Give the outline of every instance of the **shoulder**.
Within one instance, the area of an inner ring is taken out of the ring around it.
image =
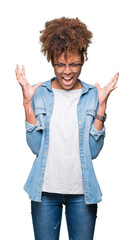
[[[86,102],[87,100],[90,107],[91,106],[92,108],[96,108],[98,104],[98,94],[96,86],[94,85],[89,84],[85,82],[82,82],[83,87],[84,89]]]
[[[44,88],[41,84],[41,86],[39,86],[36,90],[32,99],[32,101],[34,108],[44,108],[44,103],[43,99],[44,93]],[[35,84],[31,85],[33,86],[37,85]]]
[[[51,80],[47,80],[47,81],[42,82],[41,86],[38,87],[35,93],[35,95],[40,95],[44,94],[44,91],[48,90],[51,85]],[[35,84],[31,85],[33,86],[37,85]]]
[[[97,89],[96,86],[91,84],[87,83],[86,82],[79,79],[79,80],[82,85],[84,89],[91,90],[94,92],[96,92]]]
[[[49,80],[41,83],[43,84],[37,88],[32,99],[33,104],[34,108],[44,108],[46,104],[47,101],[48,103],[51,93],[50,89],[51,87],[51,80]],[[37,85],[35,84],[31,85],[33,86]]]
[[[87,94],[91,95],[91,94],[95,96],[97,96],[97,90],[96,86],[85,82],[82,82],[82,84],[87,93]]]

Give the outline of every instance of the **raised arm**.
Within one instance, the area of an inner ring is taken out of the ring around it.
[[[39,151],[41,139],[41,131],[36,131],[37,125],[37,120],[35,116],[32,104],[32,99],[37,89],[42,83],[40,82],[35,85],[36,86],[31,86],[28,82],[25,75],[25,70],[24,66],[22,66],[22,70],[20,72],[20,68],[18,64],[17,63],[15,71],[17,80],[20,85],[22,89],[23,97],[23,104],[25,112],[26,120],[25,119],[26,127],[26,139],[29,146],[33,153],[37,155]]]
[[[31,86],[28,82],[25,75],[25,69],[23,64],[22,67],[22,71],[20,71],[20,68],[18,64],[16,66],[15,73],[16,71],[16,76],[17,80],[20,85],[22,89],[23,97],[23,105],[25,110],[26,120],[29,123],[35,125],[37,124],[36,118],[34,114],[34,112],[32,106],[32,97],[33,97],[35,92],[37,89],[42,83],[40,82],[35,85],[36,86]]]
[[[90,143],[91,153],[92,159],[96,158],[101,150],[103,146],[104,142],[105,132],[105,128],[104,123],[102,120],[96,119],[95,120],[91,127],[90,134]],[[118,80],[119,74],[118,72],[117,72],[109,83],[103,88],[102,89],[98,83],[95,84],[97,89],[98,96],[98,100],[99,102],[98,107],[97,114],[101,116],[104,116],[105,110],[106,110],[107,102],[109,96],[112,91],[117,88],[116,84]]]

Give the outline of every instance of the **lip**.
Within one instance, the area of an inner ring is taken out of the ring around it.
[[[67,86],[72,84],[73,82],[73,76],[71,77],[68,79],[67,79],[63,77],[62,76],[62,80],[63,84]]]

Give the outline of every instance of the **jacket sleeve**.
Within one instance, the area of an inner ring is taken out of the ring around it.
[[[29,147],[33,153],[33,154],[38,155],[40,148],[42,136],[42,131],[40,129],[40,125],[38,120],[37,119],[37,124],[35,125],[33,125],[29,123],[25,120],[26,136],[26,141]]]
[[[105,125],[101,131],[100,131],[95,128],[94,123],[93,123],[90,130],[89,141],[90,146],[91,154],[92,159],[95,159],[98,155],[100,152],[102,148],[104,143],[105,131]]]
[[[94,120],[91,126],[90,131],[89,138],[89,142],[91,154],[92,159],[95,159],[97,157],[101,150],[103,146],[104,142],[105,132],[106,131],[105,124],[102,130],[100,131],[96,129],[94,125],[95,118],[94,116]],[[98,111],[99,104],[98,100],[98,97],[95,99],[97,99],[97,103],[96,114]]]
[[[33,98],[32,99],[32,106],[37,122],[37,124],[35,125],[29,123],[25,120],[26,138],[27,143],[33,153],[33,154],[38,155],[39,153],[40,148],[41,144],[42,136],[42,130],[45,129],[44,118],[44,114],[46,114],[46,111],[44,110],[44,106],[43,102],[41,102],[40,94],[38,93],[37,89],[35,94]]]

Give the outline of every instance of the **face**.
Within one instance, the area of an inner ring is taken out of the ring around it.
[[[58,69],[54,65],[54,71],[56,76],[56,80],[52,81],[52,87],[59,89],[71,90],[78,89],[82,88],[82,86],[80,82],[79,83],[78,78],[80,74],[81,70],[81,66],[78,66],[78,71],[73,72],[69,67],[70,66],[66,66],[66,67],[63,72],[59,73]],[[68,53],[67,55],[67,59],[66,60],[63,52],[60,57],[57,60],[54,56],[54,64],[63,64],[67,65],[72,64],[84,64],[81,61],[81,55],[76,53],[77,54],[72,53]]]

